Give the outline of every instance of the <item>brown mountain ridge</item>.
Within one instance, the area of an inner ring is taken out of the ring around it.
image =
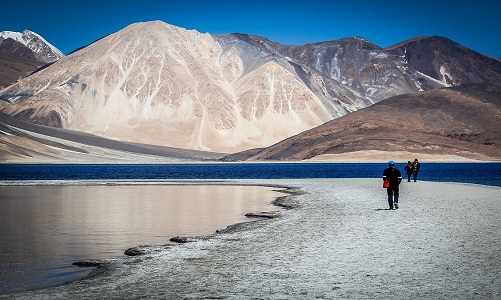
[[[425,92],[395,96],[368,107],[329,122],[280,142],[267,148],[227,156],[224,160],[303,160],[326,154],[340,154],[358,151],[375,150],[394,152],[402,151],[416,153],[459,156],[474,159],[497,160],[501,159],[501,86],[486,84],[468,84],[455,87],[438,89]]]

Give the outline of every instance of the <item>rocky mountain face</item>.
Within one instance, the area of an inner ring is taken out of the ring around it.
[[[31,60],[33,61],[37,61],[37,57],[36,57],[34,52],[23,44],[23,43],[17,41],[11,38],[3,39],[0,36],[0,50],[2,54],[6,54],[17,57],[21,59]]]
[[[0,90],[31,74],[34,71],[48,63],[54,62],[64,56],[59,50],[50,44],[44,39],[35,33],[25,29],[22,33],[9,31],[4,31],[0,32]]]
[[[199,150],[230,153],[260,147],[265,147],[336,118],[349,114],[393,96],[430,90],[470,82],[486,82],[500,84],[499,60],[487,57],[442,38],[431,37],[410,41],[385,49],[358,37],[301,46],[284,46],[260,37],[241,34],[211,35],[187,30],[158,21],[131,25],[61,59],[49,67],[1,91],[0,111],[23,121],[74,130],[123,141]],[[446,45],[454,49],[441,49]],[[466,76],[460,70],[468,70]]]
[[[234,49],[224,50],[214,37],[194,31],[189,31],[160,22],[132,25],[60,60],[51,66],[2,91],[3,111],[24,120],[40,124],[67,128],[122,140],[192,149],[230,152],[236,150],[270,144],[283,138],[318,125],[332,118],[314,94],[291,72],[282,68],[275,60],[264,57],[263,61],[254,68],[248,68],[254,56],[240,58]]]
[[[10,54],[5,53],[0,50],[0,90],[7,87],[12,84],[21,79],[27,76],[45,64],[34,59],[29,59]]]
[[[369,150],[392,151],[459,156],[475,159],[501,159],[501,90],[501,86],[489,84],[466,84],[457,87],[437,89],[425,92],[395,96],[340,118],[328,122],[320,126],[287,139],[267,148],[227,156],[224,160],[301,160],[327,154],[338,154]]]
[[[426,74],[450,86],[455,86],[470,83],[494,83],[499,84],[501,81],[501,63],[500,61],[471,50],[446,38],[434,36],[435,37],[419,37],[385,48],[385,52],[402,57],[407,62],[409,66],[424,74]]]
[[[21,57],[25,57],[47,63],[54,62],[65,56],[62,52],[52,45],[39,35],[29,30],[25,30],[19,34],[19,32],[5,31],[0,32],[0,48],[7,53],[14,54]]]

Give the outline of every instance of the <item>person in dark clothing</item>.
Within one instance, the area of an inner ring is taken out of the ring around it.
[[[390,185],[387,190],[389,209],[398,209],[399,207],[398,203],[399,197],[399,185],[402,180],[402,176],[399,170],[395,168],[395,164],[393,160],[388,161],[388,168],[385,169],[383,173],[383,181],[388,179]]]
[[[411,176],[413,173],[413,165],[411,161],[408,161],[407,165],[404,167],[404,171],[405,170],[408,177],[408,182],[412,181],[411,180]]]
[[[420,162],[419,164],[418,159],[415,159],[413,163],[413,179],[415,183],[417,180],[418,175],[420,167]]]

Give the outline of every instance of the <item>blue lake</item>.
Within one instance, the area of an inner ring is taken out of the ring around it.
[[[368,163],[218,163],[216,164],[191,164],[105,165],[73,165],[22,165],[0,165],[0,180],[6,181],[15,180],[139,180],[172,179],[271,179],[304,178],[376,178],[381,177],[386,164]],[[429,163],[423,162],[419,175],[419,180],[448,182],[459,182],[501,186],[501,163]],[[397,164],[396,167],[401,170],[405,178],[404,164]]]

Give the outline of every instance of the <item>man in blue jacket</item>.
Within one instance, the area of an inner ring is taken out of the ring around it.
[[[399,209],[398,203],[399,193],[399,185],[402,180],[402,176],[399,170],[395,168],[395,164],[393,160],[388,161],[388,168],[385,169],[383,173],[383,181],[388,179],[389,183],[389,187],[387,189],[389,209]]]

